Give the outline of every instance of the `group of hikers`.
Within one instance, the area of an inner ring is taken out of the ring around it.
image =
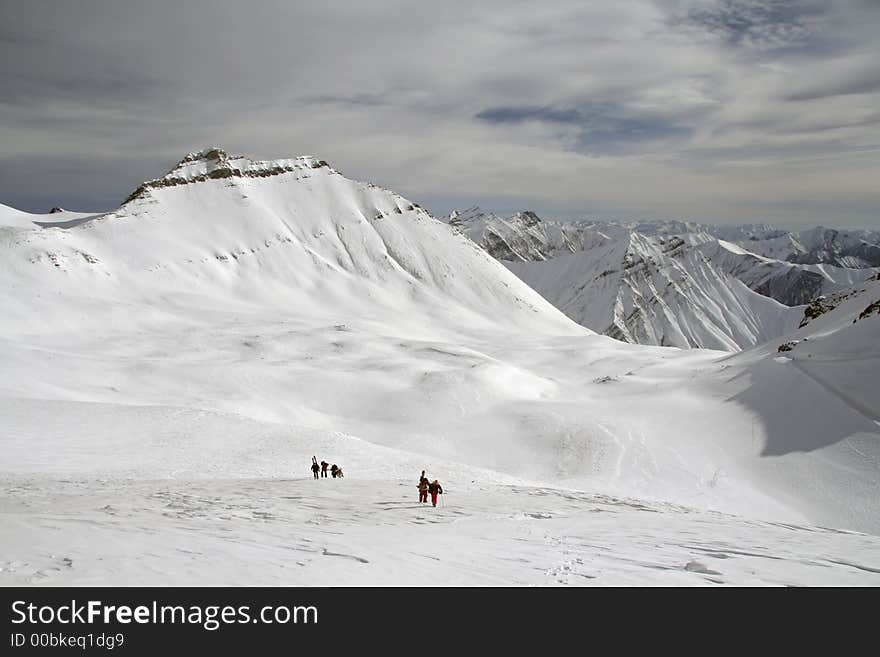
[[[327,478],[328,467],[333,478],[343,478],[343,472],[341,468],[335,464],[331,466],[327,462],[322,460],[319,464],[315,456],[313,456],[311,468],[315,479],[319,479],[319,472],[321,477]]]
[[[437,479],[431,481],[426,477],[425,470],[422,470],[418,485],[419,497],[419,503],[427,503],[430,493],[432,505],[437,507],[438,495],[443,493],[442,487]],[[316,457],[313,455],[311,469],[316,480],[320,477],[327,477],[328,466],[333,478],[342,478],[343,474],[342,469],[335,464],[330,465],[325,461],[318,462]]]
[[[424,469],[420,477],[418,486],[420,503],[426,503],[428,495],[430,493],[432,504],[435,508],[437,505],[438,495],[443,493],[442,487],[437,479],[432,482],[426,477]]]

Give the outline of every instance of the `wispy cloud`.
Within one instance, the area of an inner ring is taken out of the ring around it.
[[[809,80],[801,90],[786,94],[785,99],[789,101],[804,101],[859,94],[873,94],[880,91],[880,64],[875,61],[871,67],[863,70],[856,70],[848,71],[839,76],[823,81]]]

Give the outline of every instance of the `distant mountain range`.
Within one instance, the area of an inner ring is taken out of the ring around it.
[[[798,232],[784,231],[763,225],[717,227],[682,221],[640,222],[564,222],[543,220],[532,212],[522,212],[502,218],[475,206],[442,218],[487,251],[576,322],[601,333],[632,343],[684,347],[700,347],[737,351],[766,342],[797,326],[803,318],[804,305],[860,282],[880,271],[880,232],[839,230],[821,227]]]

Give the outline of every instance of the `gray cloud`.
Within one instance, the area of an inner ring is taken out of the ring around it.
[[[687,14],[687,20],[718,36],[730,45],[755,47],[761,49],[774,49],[798,46],[806,41],[817,38],[818,29],[814,22],[830,10],[830,0],[721,0],[707,4],[703,4],[692,9]]]
[[[871,94],[880,91],[880,66],[876,61],[870,70],[856,71],[841,78],[826,81],[823,85],[812,83],[803,90],[788,94],[785,99],[791,101],[803,101],[820,99],[838,96],[861,94]]]
[[[326,0],[187,1],[84,0],[74,3],[31,0],[0,4],[0,202],[40,211],[57,204],[92,210],[119,202],[143,179],[160,175],[185,153],[212,143],[263,159],[314,153],[350,176],[390,187],[442,213],[469,199],[572,217],[597,212],[613,215],[829,223],[828,206],[849,209],[833,219],[841,224],[877,222],[877,196],[880,88],[876,74],[880,6],[872,0],[635,0],[621,4],[563,0],[539,6],[525,0],[425,3],[385,0],[361,3]]]
[[[659,114],[634,111],[615,103],[594,103],[572,108],[562,108],[551,106],[504,106],[485,109],[476,114],[476,118],[492,123],[503,124],[515,124],[532,121],[563,124],[576,127],[578,132],[571,144],[574,149],[587,153],[631,152],[634,146],[665,139],[686,137],[693,133],[691,129]]]

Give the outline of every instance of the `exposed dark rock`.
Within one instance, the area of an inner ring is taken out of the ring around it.
[[[869,316],[873,313],[880,315],[880,300],[879,300],[872,303],[863,310],[859,315],[858,320],[864,319]]]

